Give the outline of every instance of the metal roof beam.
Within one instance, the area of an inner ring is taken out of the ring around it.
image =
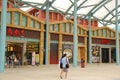
[[[56,1],[54,0],[51,1],[51,2],[47,0],[46,0],[44,4],[42,5],[41,9],[43,9],[49,2],[49,7]]]
[[[41,9],[45,8],[43,7],[47,5],[48,1],[49,0],[46,0],[42,6]]]
[[[109,20],[111,21],[116,15],[115,15]],[[120,12],[119,10],[118,15]],[[119,14],[118,16],[120,16]]]
[[[84,6],[80,7],[80,9],[83,8],[95,6],[98,4],[95,4],[93,5]]]
[[[30,2],[19,0],[20,1],[17,0],[13,0],[19,3],[23,3],[22,4],[26,3],[33,4],[42,5],[44,4],[34,2]]]
[[[82,2],[77,8],[78,11],[84,3],[88,1],[89,0],[86,0]]]
[[[96,10],[95,8],[95,12],[94,9],[92,13],[95,14],[93,13],[97,12],[97,10],[98,10],[106,4],[110,2],[111,1],[113,0],[108,0],[108,1],[99,6]]]
[[[117,10],[115,8],[112,10],[106,15],[104,17],[102,20],[103,20],[108,17],[112,12],[113,14],[113,11]],[[118,9],[120,6],[120,5],[118,5]]]
[[[50,7],[53,8],[56,12],[60,12],[60,13],[65,15],[66,14],[62,11],[52,6]]]
[[[71,5],[70,6],[66,11],[65,14],[67,14],[70,9],[74,6],[74,3],[70,0],[70,2],[73,4]],[[78,2],[79,0],[76,1]]]
[[[89,0],[84,0],[77,8],[77,12],[79,8],[80,9],[81,6],[87,1]],[[69,16],[71,17],[72,16],[74,12]],[[79,1],[80,0],[78,0],[78,1]],[[69,11],[69,10],[68,9],[68,11]]]
[[[111,12],[106,6],[104,6],[107,11],[113,16],[115,15],[112,13]]]
[[[113,23],[113,21],[107,20],[103,20],[98,18],[94,16],[92,16],[94,20],[100,21],[104,22]]]
[[[102,7],[104,7],[102,6],[109,2],[112,0],[102,0],[102,1],[97,4],[99,5],[97,5],[93,8],[92,9],[92,10],[88,12],[88,13],[85,17],[85,18],[89,16],[88,15],[92,13],[93,14]]]
[[[13,0],[19,3],[26,4],[27,6],[25,7],[29,6],[27,7],[32,7],[36,9],[41,10],[39,7],[36,6],[38,5],[39,6],[43,4],[33,2],[29,2],[23,1]],[[36,4],[36,5],[34,5],[32,4]],[[20,6],[21,8],[23,7],[21,6]]]
[[[11,2],[9,1],[8,1],[6,2],[10,4],[13,6],[15,5]]]
[[[74,2],[70,0],[69,0],[73,5],[74,3]],[[78,1],[79,0],[77,0],[77,1]]]
[[[92,7],[92,10],[88,12],[88,13],[85,17],[85,18],[90,14],[91,14],[93,10],[95,10],[98,6],[106,1],[107,0],[103,0],[97,4],[93,9]]]
[[[39,10],[40,10],[42,9],[38,7],[30,4],[26,2],[23,2],[27,5],[29,5],[29,6]]]

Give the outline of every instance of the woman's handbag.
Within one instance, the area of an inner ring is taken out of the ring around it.
[[[66,68],[69,68],[69,64],[66,58],[67,63],[66,66]]]
[[[69,64],[67,62],[66,67],[67,68],[69,68]]]

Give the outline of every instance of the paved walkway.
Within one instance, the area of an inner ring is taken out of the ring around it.
[[[0,80],[61,80],[59,79],[59,75],[60,69],[59,70],[58,65],[39,65],[41,66],[36,67],[38,66],[25,66],[13,68],[6,68],[4,73],[0,73]],[[120,80],[120,66],[116,66],[116,64],[87,64],[85,68],[82,68],[79,66],[75,68],[74,69],[71,65],[71,67],[68,74],[68,79],[60,79],[63,80]]]

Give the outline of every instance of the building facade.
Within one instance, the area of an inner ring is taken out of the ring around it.
[[[45,20],[41,19],[41,21],[38,17],[31,15],[28,13],[16,8],[9,8],[7,11],[7,29],[6,34],[7,32],[6,43],[6,56],[10,55],[14,55],[13,54],[21,58],[22,58],[22,64],[25,64],[26,61],[28,65],[29,64],[32,63],[32,55],[34,51],[35,53],[35,54],[39,55],[38,59],[40,64],[44,64],[45,62],[45,33],[46,31]],[[73,21],[65,20],[61,21],[54,21],[49,23],[49,46],[48,45],[49,51],[49,63],[52,64],[57,64],[59,60],[63,53],[71,53],[69,54],[73,55],[73,29],[74,25]],[[93,62],[110,63],[116,61],[115,58],[115,31],[107,27],[101,27],[103,28],[92,29],[92,54]],[[81,26],[83,25],[78,24],[77,27],[78,42],[78,46],[77,61],[81,61],[80,60],[82,57],[87,63],[88,59],[88,55],[89,53],[87,52],[89,48],[87,47],[88,45],[88,29],[87,29]],[[72,59],[73,57],[71,56],[70,61],[72,64]],[[27,56],[25,55],[29,55],[29,57]],[[0,13],[1,15],[1,11]]]

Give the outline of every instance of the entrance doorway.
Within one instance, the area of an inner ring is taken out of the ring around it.
[[[21,43],[7,43],[6,51],[6,55],[5,53],[6,57],[11,56],[13,56],[17,58],[18,61],[19,59],[21,66],[22,64],[22,59],[23,59],[22,55],[23,51],[22,53],[23,49],[23,44]]]
[[[102,48],[102,63],[109,63],[109,48]]]
[[[82,57],[85,61],[85,47],[79,47],[78,52],[78,58],[80,61]]]
[[[51,42],[50,48],[51,46],[50,51],[50,64],[58,64],[58,44],[52,43]],[[44,57],[44,59],[45,59],[45,58]]]
[[[111,49],[111,61],[112,63],[116,62],[116,49],[117,48],[113,47]]]

